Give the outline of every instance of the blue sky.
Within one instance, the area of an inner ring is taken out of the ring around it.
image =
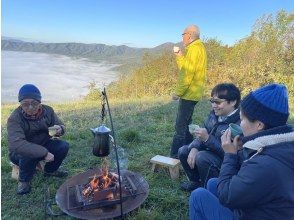
[[[216,38],[224,44],[232,45],[239,40],[247,36],[251,33],[251,29],[256,20],[265,14],[276,14],[279,10],[284,9],[287,13],[294,12],[294,0],[226,0],[222,1],[218,0],[208,0],[204,1],[190,0],[2,0],[2,36],[21,38],[45,42],[71,42],[94,43],[102,43],[110,45],[119,45],[123,44],[134,47],[154,47],[166,42],[180,42],[183,29],[190,24],[195,24],[199,26],[201,31],[201,38]]]

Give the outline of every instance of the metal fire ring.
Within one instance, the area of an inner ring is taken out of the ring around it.
[[[85,184],[89,181],[89,177],[100,172],[100,168],[95,168],[76,175],[72,177],[62,184],[57,191],[55,199],[57,204],[63,212],[71,216],[81,219],[104,219],[118,217],[121,215],[120,204],[118,204],[112,207],[108,207],[98,208],[87,210],[68,210],[67,203],[68,205],[68,201],[67,189],[69,186],[73,186],[81,184]],[[149,186],[147,182],[140,174],[136,173],[126,170],[121,170],[121,177],[127,176],[131,176],[135,177],[137,183],[137,187],[141,192],[135,197],[131,197],[126,200],[122,203],[123,210],[123,214],[126,214],[137,208],[144,202],[148,195],[149,191]]]

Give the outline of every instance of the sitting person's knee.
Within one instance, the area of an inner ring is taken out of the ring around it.
[[[196,163],[198,167],[200,167],[205,164],[207,163],[207,157],[205,156],[205,152],[201,151],[196,155]]]
[[[217,184],[218,178],[212,178],[208,180],[207,187],[215,187]]]
[[[208,191],[215,195],[216,197],[217,195],[217,184],[218,178],[212,178],[210,179],[209,179],[207,183],[207,187],[206,187]]]
[[[189,152],[188,149],[188,145],[186,145],[182,146],[181,148],[179,148],[178,153],[178,157],[181,161],[181,159],[185,159],[186,160],[188,156]]]
[[[65,156],[67,155],[69,148],[69,143],[65,141],[62,141],[62,144],[60,144],[59,153]]]
[[[200,201],[205,198],[206,198],[208,193],[209,193],[208,190],[207,190],[204,188],[201,187],[196,189],[191,193],[190,199],[191,203],[192,201],[197,202],[195,201]]]
[[[65,154],[66,153],[67,155],[69,148],[69,143],[67,142],[65,142],[63,146]]]

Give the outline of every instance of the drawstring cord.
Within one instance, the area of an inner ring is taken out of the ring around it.
[[[260,147],[255,154],[254,154],[248,159],[243,161],[245,162],[249,161],[251,159],[261,152],[262,152],[263,148],[264,147]]]
[[[212,168],[216,168],[219,172],[220,170],[216,165],[212,164],[208,167],[210,168],[208,169],[204,183],[204,187],[206,188],[206,185],[209,179],[208,179],[211,169]]]

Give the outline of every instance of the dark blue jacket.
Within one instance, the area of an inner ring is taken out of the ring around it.
[[[254,153],[249,155],[240,167],[237,154],[225,154],[219,177],[218,188],[218,194],[221,204],[229,208],[234,210],[234,215],[235,219],[240,219],[257,220],[264,219],[285,220],[294,219],[294,135],[293,128],[289,126],[283,126],[263,131],[248,137],[244,137],[243,142],[243,150],[254,150]]]
[[[204,127],[205,127],[209,135],[208,141],[204,142],[203,142],[196,138],[189,146],[189,151],[193,148],[195,148],[199,150],[208,150],[215,153],[217,155],[221,158],[223,158],[224,154],[223,150],[221,146],[221,137],[224,132],[228,129],[230,123],[233,123],[240,124],[240,113],[239,108],[235,113],[230,116],[229,116],[222,122],[218,122],[218,116],[215,115],[214,111],[211,111],[204,123]]]

